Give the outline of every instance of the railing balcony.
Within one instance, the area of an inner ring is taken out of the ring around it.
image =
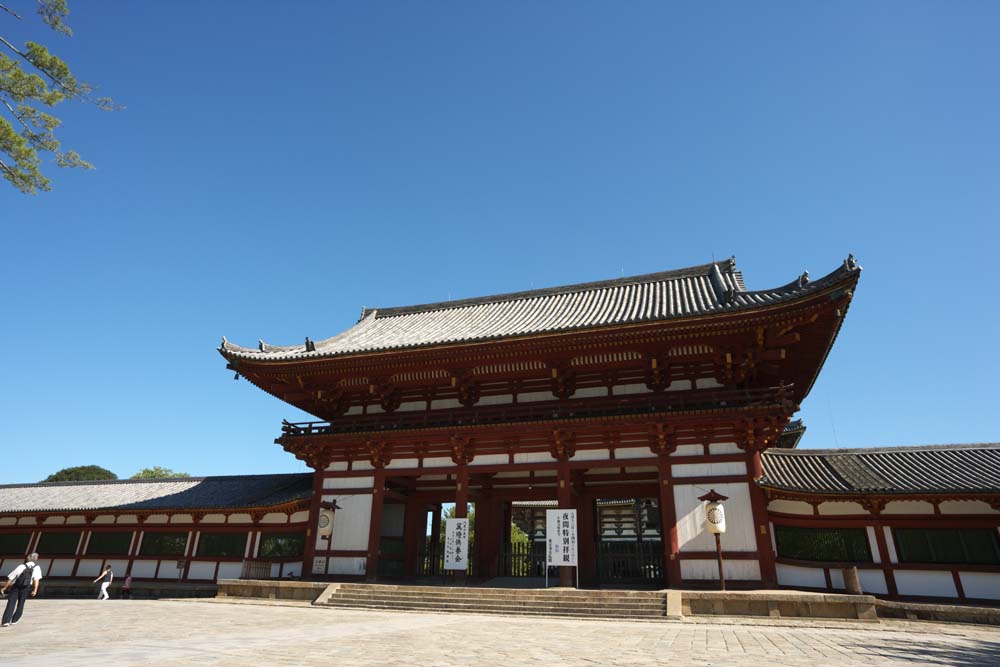
[[[330,422],[282,422],[281,435],[291,437],[377,431],[386,431],[463,426],[488,425],[529,421],[545,421],[676,412],[713,409],[763,407],[786,404],[791,401],[791,384],[776,387],[746,389],[724,388],[558,400],[513,404],[430,410],[344,416]]]

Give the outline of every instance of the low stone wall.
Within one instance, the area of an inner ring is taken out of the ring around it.
[[[683,615],[760,616],[778,618],[824,618],[877,620],[875,596],[866,595],[824,594],[805,593],[760,592],[682,591],[681,611]]]
[[[312,582],[277,580],[253,580],[219,579],[218,584],[218,590],[217,597],[238,597],[272,599],[298,600],[312,602],[326,589],[329,584],[321,582]]]
[[[1000,625],[1000,607],[977,607],[973,606],[877,600],[877,612],[879,617],[900,619],[966,623],[990,625]]]
[[[132,597],[138,599],[213,597],[217,594],[217,586],[213,583],[184,583],[172,581],[148,581],[139,582],[133,581],[131,592]],[[39,597],[66,599],[82,599],[97,598],[100,586],[90,581],[49,579],[43,578],[39,586]],[[109,596],[113,599],[120,599],[122,595],[121,586],[117,578],[108,589]]]

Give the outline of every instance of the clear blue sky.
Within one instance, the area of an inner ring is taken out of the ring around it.
[[[0,35],[42,40],[128,109],[113,114],[62,105],[63,140],[97,165],[96,172],[52,171],[55,191],[30,198],[0,186],[0,314],[0,446],[4,454],[3,482],[36,481],[65,466],[97,463],[123,476],[156,464],[199,475],[297,471],[305,468],[273,443],[282,419],[304,416],[243,381],[235,382],[215,350],[222,335],[242,344],[325,338],[353,324],[363,306],[399,305],[533,288],[675,268],[735,255],[751,290],[784,284],[805,269],[822,276],[852,251],[866,269],[841,335],[801,413],[808,425],[805,448],[1000,441],[996,393],[1000,297],[995,286],[1000,180],[1000,4],[993,2],[770,3],[556,2],[218,2],[194,4],[71,1],[72,40],[39,28],[22,30],[0,15]]]

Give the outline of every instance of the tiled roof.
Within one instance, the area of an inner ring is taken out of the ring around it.
[[[838,269],[817,281],[810,281],[807,274],[779,288],[748,292],[733,259],[677,270],[598,282],[415,306],[364,310],[358,323],[346,331],[327,339],[294,346],[275,346],[260,341],[257,348],[245,348],[224,340],[218,351],[228,359],[248,359],[268,361],[329,357],[348,354],[513,337],[549,332],[564,331],[732,312],[766,306],[798,298],[856,276],[860,268],[850,256]]]
[[[769,449],[763,456],[764,477],[759,481],[761,486],[777,489],[808,493],[831,494],[922,494],[945,493],[1000,493],[1000,443],[961,445],[913,446],[867,449],[797,450]]]
[[[785,449],[795,449],[806,431],[806,427],[801,419],[797,419],[792,421],[785,426],[782,433],[779,437],[775,447]]]
[[[309,473],[296,474],[283,474],[135,480],[72,482],[0,485],[0,514],[8,512],[109,510],[166,510],[243,508],[268,507],[311,497],[313,476]]]

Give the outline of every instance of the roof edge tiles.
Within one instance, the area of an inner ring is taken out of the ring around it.
[[[388,308],[365,308],[355,326],[322,341],[306,339],[304,344],[288,346],[270,345],[260,340],[256,349],[233,344],[224,337],[218,351],[229,360],[282,361],[320,358],[521,337],[543,333],[576,331],[626,324],[673,320],[762,308],[801,298],[842,282],[856,281],[862,269],[850,255],[836,270],[813,282],[806,273],[779,288],[753,291],[746,290],[742,272],[736,269],[735,258],[686,268],[601,281],[426,304]]]

